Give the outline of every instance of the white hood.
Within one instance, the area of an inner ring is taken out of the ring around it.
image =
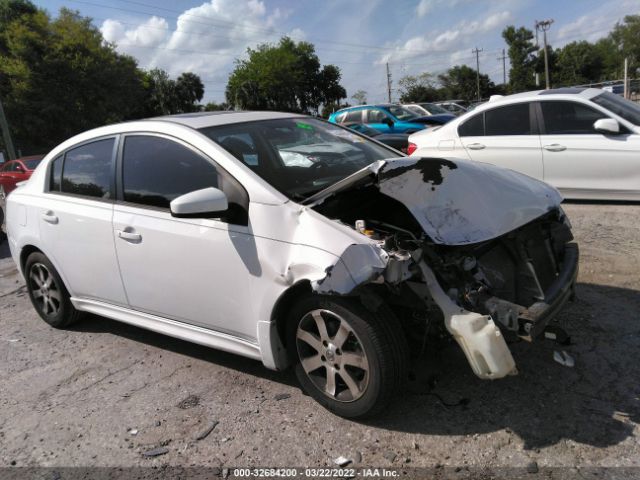
[[[542,182],[514,171],[488,164],[463,160],[450,160],[435,158],[415,158],[411,157],[376,162],[307,200],[315,204],[320,203],[326,198],[356,185],[362,185],[367,177],[373,180],[381,192],[403,203],[416,219],[426,233],[436,244],[459,245],[476,243],[499,237],[532,221],[560,205],[562,198],[556,189]]]

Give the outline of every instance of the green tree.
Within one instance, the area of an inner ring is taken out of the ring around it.
[[[555,51],[554,85],[559,86],[578,85],[591,83],[603,80],[604,59],[602,57],[601,53],[595,45],[586,41],[580,41],[578,42],[572,42]]]
[[[443,92],[438,87],[432,74],[427,72],[416,75],[410,75],[400,78],[399,85],[400,100],[402,103],[425,102],[430,102],[443,99]]]
[[[277,45],[261,44],[255,49],[248,48],[248,60],[236,60],[235,70],[230,75],[226,89],[227,102],[238,109],[271,110],[281,110],[295,112],[316,113],[321,104],[335,103],[346,96],[346,92],[340,84],[340,69],[328,64],[322,70],[313,45],[307,42],[296,42],[284,36]]]
[[[355,102],[358,105],[365,105],[367,102],[367,92],[363,90],[357,90],[351,97]]]
[[[443,93],[449,98],[456,99],[461,99],[469,102],[477,100],[477,78],[475,70],[465,65],[459,65],[451,68],[444,74],[438,76],[439,81],[442,86]],[[486,74],[480,74],[480,98],[486,98],[495,92],[495,85]]]
[[[609,39],[613,45],[615,54],[611,60],[621,65],[626,57],[629,61],[629,69],[630,75],[636,75],[640,73],[640,15],[626,15],[622,23],[617,23],[609,36]]]
[[[143,97],[142,79],[135,61],[130,57],[118,54],[112,46],[104,43],[101,33],[91,24],[91,20],[64,8],[53,22],[44,11],[25,1],[0,0],[0,14],[2,26],[0,30],[0,90],[17,148],[24,154],[43,152],[72,135],[97,126],[119,121],[134,116]]]
[[[199,76],[191,72],[184,72],[176,79],[176,86],[175,90],[177,98],[177,109],[181,112],[194,112],[199,110],[199,103],[202,99],[204,94],[204,86]]]
[[[534,75],[538,59],[535,57],[536,48],[532,41],[533,37],[532,31],[522,27],[518,29],[511,25],[505,28],[502,33],[504,39],[508,46],[508,54],[511,66],[509,73],[509,88],[512,93],[535,89],[535,84]]]
[[[213,102],[209,102],[203,106],[202,110],[205,111],[225,111],[230,109],[230,106],[225,102],[219,103]]]

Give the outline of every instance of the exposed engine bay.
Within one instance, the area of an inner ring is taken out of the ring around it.
[[[386,172],[384,165],[377,170],[375,181],[362,179],[316,204],[313,208],[328,217],[349,225],[372,240],[373,251],[366,251],[366,245],[352,245],[341,257],[342,262],[328,269],[326,278],[316,286],[316,292],[328,294],[352,294],[362,287],[373,288],[392,306],[416,316],[441,317],[446,327],[463,349],[475,373],[482,378],[498,378],[516,372],[515,364],[504,339],[504,333],[531,340],[543,334],[549,320],[573,294],[578,264],[578,247],[572,240],[571,228],[550,186],[545,202],[533,202],[525,196],[520,198],[532,219],[527,219],[520,211],[493,222],[492,227],[505,230],[506,221],[524,222],[513,229],[496,233],[466,214],[475,208],[474,203],[452,202],[444,195],[444,206],[434,213],[433,206],[423,201],[412,205],[412,199],[428,197],[443,201],[436,193],[461,166],[458,162],[441,160],[427,164],[432,159],[421,159],[423,164],[416,160]],[[452,192],[458,197],[487,206],[495,197],[484,198]],[[402,182],[394,185],[395,179],[404,175]],[[457,223],[457,230],[449,229],[451,223]],[[420,183],[414,181],[418,175]]]

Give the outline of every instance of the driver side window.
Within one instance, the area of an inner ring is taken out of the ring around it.
[[[607,118],[607,115],[599,111],[577,102],[565,101],[547,101],[541,102],[541,106],[544,122],[546,134],[558,135],[567,134],[593,134],[597,133],[594,127],[595,121],[603,118]]]

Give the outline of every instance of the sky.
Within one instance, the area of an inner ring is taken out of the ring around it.
[[[404,76],[427,72],[438,74],[455,65],[465,64],[475,68],[477,59],[472,49],[482,49],[479,55],[480,71],[487,74],[497,83],[503,83],[502,51],[506,46],[500,34],[506,25],[525,26],[532,30],[535,20],[554,19],[547,37],[554,48],[576,40],[594,41],[606,35],[625,15],[640,14],[640,0],[319,0],[42,0],[34,2],[55,17],[61,7],[67,7],[91,18],[107,40],[114,43],[118,51],[134,56],[142,68],[163,68],[174,78],[188,70],[199,75],[205,86],[204,101],[224,101],[224,90],[235,59],[246,58],[246,49],[262,43],[275,43],[284,35],[313,43],[322,65],[330,63],[340,67],[348,98],[358,90],[365,90],[370,103],[387,101],[386,62],[392,76],[392,101],[398,101],[398,80]]]

